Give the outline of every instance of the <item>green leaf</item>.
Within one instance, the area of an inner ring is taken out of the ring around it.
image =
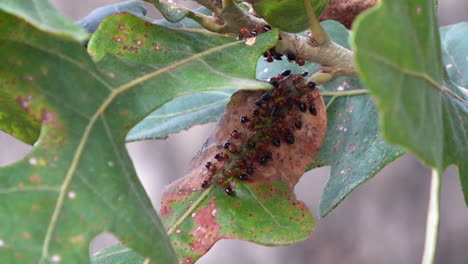
[[[441,28],[440,32],[441,38],[443,62],[452,82],[458,86],[466,88],[468,87],[468,38],[466,37],[468,34],[468,22],[461,23]]]
[[[100,7],[92,11],[89,15],[82,19],[76,22],[80,26],[87,30],[88,33],[94,33],[97,29],[102,20],[107,17],[121,12],[126,12],[142,18],[146,15],[146,9],[141,1],[129,0],[130,1],[121,2],[106,6]]]
[[[247,1],[252,3],[254,10],[271,25],[288,32],[299,32],[309,28],[307,15],[305,11],[304,0],[285,0],[281,1],[275,0],[260,0],[258,1]],[[317,17],[322,13],[328,3],[328,0],[310,0],[311,3]]]
[[[36,141],[39,136],[40,128],[40,122],[26,113],[29,109],[29,102],[30,98],[18,96],[16,100],[4,91],[0,89],[0,129],[24,142],[32,145]],[[2,83],[0,80],[0,87],[2,87]]]
[[[361,95],[339,96],[333,100],[333,96],[326,96],[326,104],[331,103],[327,109],[328,117],[328,124],[327,135],[320,151],[311,167],[318,167],[326,165],[331,165],[330,178],[322,194],[319,209],[320,216],[324,217],[328,214],[357,187],[373,177],[388,164],[405,153],[405,149],[389,144],[379,136],[379,125],[377,112],[374,104],[368,94],[359,94]],[[364,90],[360,81],[353,78],[340,78],[340,79],[324,86],[324,94],[338,92],[338,93]]]
[[[177,4],[167,2],[162,0],[145,0],[145,1],[153,4],[161,13],[168,21],[173,22],[173,23],[178,22],[186,17],[190,10],[187,9],[180,6],[175,5]]]
[[[0,10],[2,10],[13,15],[23,18],[34,26],[41,30],[64,36],[80,41],[84,41],[88,38],[88,34],[82,28],[60,14],[57,11],[47,0],[2,0],[0,3]]]
[[[205,92],[192,95],[182,96],[171,101],[152,113],[131,130],[126,138],[127,142],[151,139],[161,139],[165,138],[171,134],[185,130],[197,124],[203,124],[217,120],[223,112],[226,105],[233,91],[215,91],[211,92]]]
[[[346,95],[346,93],[355,90],[366,91],[359,79],[343,77],[321,86],[326,104],[329,104],[327,111],[328,121],[328,127],[325,140],[320,151],[309,169],[322,166],[331,166],[330,178],[322,194],[319,209],[320,217],[324,217],[328,214],[357,187],[373,177],[383,168],[397,158],[406,152],[402,149],[384,141],[379,134],[378,118],[375,106],[368,94]],[[280,73],[286,69],[291,69],[293,73],[308,72],[310,77],[317,69],[318,64],[307,63],[303,66],[288,62],[283,58],[282,62],[276,60],[272,63],[268,63],[261,58],[257,70],[257,78],[266,79]],[[349,32],[344,26],[335,21],[326,21],[321,23],[334,41],[343,46],[349,48],[348,40]],[[343,94],[338,96],[330,103],[333,97],[332,93],[345,93]]]
[[[0,64],[0,81],[5,92],[12,98],[31,96],[30,107],[43,115],[41,135],[31,152],[23,160],[0,170],[0,252],[1,259],[6,263],[47,263],[58,261],[65,263],[89,263],[89,243],[94,236],[103,231],[111,232],[127,245],[146,257],[162,263],[176,263],[176,258],[160,221],[138,179],[125,148],[125,136],[134,124],[165,103],[180,96],[203,91],[233,89],[241,85],[254,88],[264,88],[266,84],[243,79],[254,73],[254,65],[259,55],[273,46],[277,38],[277,32],[259,37],[255,46],[247,46],[243,42],[208,34],[172,30],[153,25],[126,13],[105,19],[93,38],[118,45],[122,44],[110,32],[124,28],[137,33],[154,30],[151,41],[162,41],[162,50],[155,49],[154,42],[134,43],[140,53],[145,53],[146,62],[125,61],[94,46],[94,52],[100,60],[98,64],[93,63],[79,43],[41,32],[11,15],[0,13],[0,60],[8,62]],[[242,61],[246,69],[234,73],[218,66],[226,60],[236,64]],[[132,37],[125,35],[127,41]]]
[[[356,32],[353,39],[356,52],[356,63],[363,81],[377,101],[383,135],[388,141],[405,147],[414,153],[426,164],[441,172],[451,164],[458,166],[465,199],[468,205],[468,123],[468,109],[467,96],[447,79],[444,79],[444,69],[442,60],[439,33],[434,7],[432,1],[416,0],[412,1],[394,0],[384,1],[377,7],[358,18],[354,26]]]
[[[122,245],[116,245],[106,248],[99,252],[91,258],[93,264],[140,264],[144,263],[145,259],[134,251]]]

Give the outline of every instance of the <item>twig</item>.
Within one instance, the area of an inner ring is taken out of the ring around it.
[[[438,232],[439,226],[440,202],[441,176],[437,170],[433,169],[432,171],[430,193],[428,210],[425,241],[424,251],[422,259],[422,264],[433,264],[437,245]]]
[[[326,76],[329,82],[339,76],[358,77],[353,60],[354,53],[350,50],[330,40],[328,33],[322,27],[319,23],[311,6],[309,1],[304,1],[305,5],[309,15],[309,22],[312,32],[311,36],[305,37],[290,33],[284,32],[280,32],[280,39],[276,47],[276,51],[285,54],[291,53],[303,60],[320,64],[322,65],[322,72],[327,75],[320,76],[321,82],[326,80],[321,78]],[[235,1],[231,0],[213,1],[215,0],[194,0],[198,3],[208,8],[214,13],[212,17],[201,14],[190,12],[187,17],[194,20],[207,29],[213,32],[220,33],[228,33],[238,35],[240,30],[243,28],[251,29],[258,25],[264,26],[268,24],[263,20],[250,14],[241,8]]]

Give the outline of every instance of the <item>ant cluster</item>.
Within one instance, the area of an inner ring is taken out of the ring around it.
[[[312,82],[305,82],[303,77],[308,76],[307,72],[300,74],[291,74],[291,70],[285,70],[280,75],[270,78],[269,82],[275,88],[264,93],[253,101],[251,110],[247,113],[241,113],[237,122],[243,129],[235,129],[231,131],[226,141],[217,146],[220,151],[214,155],[212,160],[205,162],[207,178],[201,182],[201,187],[206,188],[211,184],[222,185],[227,195],[234,195],[233,187],[236,180],[245,181],[253,180],[257,169],[275,160],[273,152],[278,152],[279,148],[295,145],[295,131],[302,129],[304,120],[300,119],[307,110],[313,116],[317,116],[317,110],[314,104],[314,97],[310,91],[316,88],[316,84]]]

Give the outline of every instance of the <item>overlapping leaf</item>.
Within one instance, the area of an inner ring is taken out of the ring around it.
[[[468,22],[464,22],[457,24],[441,28],[440,32],[441,36],[441,43],[443,62],[452,82],[460,88],[468,89],[468,38],[466,37],[468,33]]]
[[[0,17],[0,60],[8,63],[0,63],[0,82],[5,92],[12,98],[30,98],[30,113],[40,114],[42,125],[41,137],[31,152],[21,161],[0,170],[0,257],[5,263],[47,263],[60,261],[64,263],[89,263],[89,242],[98,232],[110,231],[144,256],[163,263],[175,263],[175,257],[162,225],[136,175],[124,146],[126,134],[132,126],[150,112],[176,97],[202,91],[232,89],[241,87],[262,88],[266,84],[242,79],[254,75],[254,66],[258,56],[273,45],[277,37],[273,32],[257,39],[256,46],[247,46],[242,42],[210,34],[170,30],[150,24],[130,15],[118,15],[103,22],[101,34],[96,32],[94,36],[102,42],[91,46],[99,65],[93,63],[79,43],[47,34],[3,12]],[[145,34],[130,44],[128,34],[143,30],[153,30],[152,38],[145,38]],[[230,69],[234,66],[216,67],[227,59],[237,65],[239,59],[246,66],[237,72]],[[143,54],[144,61],[125,61],[117,57],[126,54]],[[107,41],[119,45],[116,50],[109,49],[112,54],[106,54],[100,49]]]
[[[308,19],[303,0],[285,0],[281,1],[273,0],[250,0],[246,2],[251,2],[255,11],[272,26],[280,28],[282,30],[289,32],[299,32],[308,28]],[[318,18],[325,8],[329,0],[310,0],[312,6]]]
[[[87,39],[88,35],[85,30],[84,30],[57,12],[57,10],[50,4],[48,0],[2,0],[0,3],[0,10],[4,10],[6,12],[17,16],[27,20],[42,30],[65,36],[79,41],[83,41]]]
[[[411,1],[393,0],[383,0],[379,6],[356,20],[354,41],[357,65],[363,81],[378,101],[378,107],[381,118],[383,135],[391,142],[404,146],[413,152],[426,164],[441,172],[451,164],[458,166],[462,186],[467,204],[468,202],[468,124],[468,97],[447,78],[444,78],[444,74],[437,20],[432,2],[420,0]],[[454,56],[459,57],[458,52],[464,52],[461,48]],[[466,55],[456,60],[465,59]]]
[[[335,81],[321,86],[328,109],[328,129],[324,143],[311,168],[319,166],[331,166],[330,178],[322,194],[319,209],[320,216],[324,217],[329,213],[348,195],[357,187],[377,174],[381,169],[404,153],[403,149],[392,145],[384,141],[379,134],[378,118],[374,104],[359,80],[354,78],[340,78]],[[311,74],[317,71],[317,64],[307,63],[302,67],[295,64],[286,62],[284,58],[273,63],[260,62],[257,71],[257,76],[262,79],[266,79],[287,69],[300,73],[306,71]],[[328,21],[321,23],[334,41],[345,47],[349,47],[347,40],[350,33],[340,23],[333,21]],[[334,98],[333,93],[342,93],[354,90],[359,90],[365,93],[354,95],[338,95]]]

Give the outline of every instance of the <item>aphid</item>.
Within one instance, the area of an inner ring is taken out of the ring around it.
[[[201,187],[204,188],[208,187],[209,183],[207,180],[204,180],[203,182],[202,180]]]
[[[251,140],[251,142],[250,140],[247,144],[247,147],[251,148],[255,148],[256,144],[255,142]]]
[[[209,169],[209,173],[210,172],[214,174],[217,170],[217,169],[216,165],[212,164]]]
[[[232,130],[230,134],[233,139],[238,139],[239,135],[239,134],[237,130]]]
[[[292,134],[288,134],[285,138],[285,141],[289,144],[294,144],[295,138],[294,140],[294,136]]]
[[[292,61],[296,59],[296,57],[293,53],[289,52],[288,51],[287,56],[288,60]]]
[[[309,88],[314,89],[316,87],[316,83],[314,82],[308,82],[307,85]]]
[[[266,156],[261,156],[259,159],[259,163],[263,165],[265,165],[268,161],[268,157]]]
[[[268,57],[269,53],[268,52],[264,52],[263,55],[263,57],[266,57],[264,58]]]
[[[299,120],[297,120],[297,122],[296,120],[294,124],[297,129],[301,129],[302,127],[302,122]]]
[[[219,161],[222,161],[223,159],[223,154],[222,153],[219,153],[215,154],[214,158]]]
[[[226,194],[229,194],[227,195],[232,196],[234,193],[231,187],[229,186],[228,185],[225,189]]]
[[[227,149],[230,147],[231,143],[229,142],[225,142],[223,146],[226,150]]]
[[[301,75],[304,77],[305,77],[310,73],[306,72],[303,72]]]
[[[268,31],[272,29],[270,25],[266,25],[263,27],[265,31]]]
[[[241,116],[240,120],[242,124],[243,123],[247,123],[249,120],[247,116]]]
[[[261,112],[257,109],[253,109],[252,112],[253,115],[258,116],[260,113]]]
[[[309,109],[310,113],[315,116],[317,115],[317,111],[315,106],[313,105],[311,105]]]
[[[256,31],[261,33],[265,32],[264,27],[261,25],[255,25],[255,29],[258,30]]]
[[[270,151],[266,153],[266,157],[269,159],[272,159],[272,151],[271,153]]]
[[[273,62],[273,58],[274,57],[270,56],[265,60],[270,63]]]
[[[206,168],[211,168],[209,167],[213,164],[210,162],[206,162],[205,165]]]
[[[271,115],[275,117],[279,116],[280,110],[280,108],[276,106],[273,106],[270,113],[271,113]]]
[[[251,174],[255,173],[254,172],[253,168],[249,167],[246,168],[246,173]]]
[[[274,81],[270,81],[270,85],[271,84],[276,88],[280,87],[279,86],[279,82],[276,80],[272,80]]]
[[[258,35],[258,31],[256,29],[252,29],[250,32],[251,35],[254,36]]]
[[[272,140],[272,144],[278,147],[280,146],[281,141],[279,137],[274,137]]]
[[[305,61],[299,58],[296,58],[295,61],[297,65],[302,66],[305,64]]]
[[[286,70],[282,72],[281,75],[285,77],[290,75],[291,74],[291,70]]]
[[[261,97],[262,100],[267,101],[271,98],[271,97],[270,93],[264,93]]]
[[[282,57],[283,55],[279,53],[275,55],[274,58],[274,59],[278,60],[282,60]]]
[[[240,174],[238,177],[239,179],[244,181],[247,180],[249,179],[247,178],[249,178],[247,174]]]
[[[306,104],[304,103],[300,103],[299,106],[299,108],[301,112],[305,112],[307,108]]]
[[[228,160],[229,159],[229,155],[225,154],[222,154],[222,159],[224,160]]]
[[[250,34],[250,33],[249,29],[245,28],[241,28],[240,31],[241,35],[245,36],[246,37],[252,36]]]
[[[254,103],[258,106],[262,105],[264,101],[260,99],[257,99],[257,101],[256,99]]]
[[[231,144],[228,148],[229,152],[233,154],[237,152],[237,150],[236,146],[232,145]]]
[[[228,177],[230,177],[234,175],[235,173],[236,172],[232,169],[227,169],[229,170],[225,171],[225,175]]]

